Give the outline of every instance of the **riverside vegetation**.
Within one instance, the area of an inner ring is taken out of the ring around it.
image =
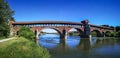
[[[27,39],[23,37],[16,37],[15,39],[5,42],[0,43],[0,58],[50,58],[49,52],[44,48],[41,47],[37,45],[33,42],[32,41]]]
[[[14,18],[12,17],[14,13],[15,12],[11,10],[9,6],[9,5],[6,0],[0,0],[0,39],[6,38],[9,37],[10,31],[9,21],[12,20],[14,21]]]
[[[43,48],[38,45],[33,41],[34,35],[34,34],[29,28],[25,27],[21,27],[19,34],[18,32],[18,37],[15,38],[15,39],[5,42],[0,43],[0,58],[50,58],[50,55],[48,51],[46,50],[48,49]]]

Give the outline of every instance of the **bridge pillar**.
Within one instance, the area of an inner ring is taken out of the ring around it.
[[[38,29],[36,29],[35,32],[35,40],[38,39]]]
[[[88,20],[86,20],[82,21],[82,22],[84,26],[84,36],[82,37],[86,38],[89,38],[90,32],[90,27],[88,23]]]
[[[60,36],[60,39],[65,39],[63,40],[67,39],[67,33],[65,29],[63,29]]]
[[[15,36],[15,29],[14,31],[13,27],[12,23],[16,22],[12,20],[9,21],[10,31],[10,36]]]
[[[100,37],[104,37],[105,33],[104,35],[104,32],[102,32]]]

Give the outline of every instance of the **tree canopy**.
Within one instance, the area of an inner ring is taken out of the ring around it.
[[[13,12],[6,0],[0,0],[0,37],[4,36],[7,37],[8,36],[10,31],[9,22],[12,17],[13,19],[12,15],[13,17],[14,11]]]

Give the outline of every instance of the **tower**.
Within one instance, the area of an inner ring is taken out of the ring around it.
[[[90,22],[88,20],[84,20],[80,22],[83,23],[84,29],[84,38],[89,38],[90,32],[90,27],[88,23]]]

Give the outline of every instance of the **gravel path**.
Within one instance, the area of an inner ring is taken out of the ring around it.
[[[3,42],[14,39],[13,36],[12,38],[8,38],[1,40],[0,41],[1,42]]]

